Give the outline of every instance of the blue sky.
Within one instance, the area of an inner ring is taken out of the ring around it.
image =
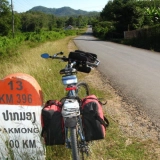
[[[84,10],[87,11],[102,11],[102,10],[108,2],[108,0],[12,0],[14,8],[14,11],[20,12],[24,12],[36,6],[43,6],[49,8],[60,8],[66,6],[70,7],[77,10],[78,9]],[[10,2],[11,2],[11,0],[7,0]]]

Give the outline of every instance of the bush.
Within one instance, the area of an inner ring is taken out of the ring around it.
[[[21,35],[17,36],[17,37],[13,39],[13,38],[4,37],[0,37],[0,56],[4,56],[8,55],[10,56],[14,55],[14,53],[17,49],[17,48],[25,39],[26,38],[22,35]]]
[[[35,46],[35,44],[40,43],[41,43],[45,42],[49,40],[50,41],[54,41],[71,35],[71,36],[79,34],[79,31],[75,30],[66,30],[58,29],[55,31],[49,31],[33,32],[29,32],[21,34],[15,35],[17,36],[13,39],[14,38],[4,37],[0,37],[0,56],[12,56],[16,54],[17,54],[17,50],[20,45],[25,42],[29,42],[30,46]]]
[[[97,22],[93,27],[93,34],[97,37],[104,39],[110,38],[111,34],[115,29],[112,22],[104,21],[100,22]]]

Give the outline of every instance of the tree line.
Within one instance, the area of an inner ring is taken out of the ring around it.
[[[62,29],[69,25],[80,28],[84,27],[92,21],[92,20],[96,18],[93,16],[87,17],[89,16],[80,16],[82,15],[77,16],[73,16],[59,17],[51,14],[47,14],[40,12],[31,11],[29,12],[20,13],[14,12],[14,28],[16,32],[34,32],[47,31],[51,31],[57,29]],[[0,0],[0,36],[7,36],[11,34],[12,30],[12,9],[8,1],[6,0]]]
[[[63,38],[67,36],[73,36],[81,34],[83,32],[83,28],[86,27],[87,24],[91,24],[93,19],[97,17],[92,15],[88,16],[83,15],[75,16],[68,16],[60,17],[50,14],[46,14],[42,12],[30,11],[22,13],[18,13],[14,11],[14,14],[12,14],[12,7],[7,0],[0,0],[0,58],[1,56],[5,57],[10,56],[19,55],[18,47],[19,48],[23,44],[29,46],[29,47],[36,46],[47,41],[52,41],[57,40]],[[74,27],[71,29],[67,30],[66,27],[70,25]],[[14,26],[13,23],[12,18],[14,15]]]
[[[160,0],[109,0],[108,2],[103,9],[98,20],[95,21],[93,25],[94,29],[94,34],[99,37],[106,39],[107,38],[123,38],[123,32],[125,31],[139,29],[143,28],[152,27],[160,24]]]

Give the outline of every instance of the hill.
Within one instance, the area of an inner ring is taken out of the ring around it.
[[[89,12],[82,10],[78,9],[80,10],[76,10],[69,7],[55,8],[49,8],[41,6],[37,6],[35,7],[34,7],[28,11],[37,11],[42,12],[48,14],[52,14],[58,16],[76,16],[83,15],[94,16],[99,14],[100,13],[95,11]]]

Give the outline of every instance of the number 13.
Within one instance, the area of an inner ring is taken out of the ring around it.
[[[16,85],[17,84],[15,89],[18,90],[23,90],[23,86],[22,81],[16,81]],[[10,90],[14,90],[15,84],[14,86],[13,81],[11,81],[7,84],[10,86]]]

